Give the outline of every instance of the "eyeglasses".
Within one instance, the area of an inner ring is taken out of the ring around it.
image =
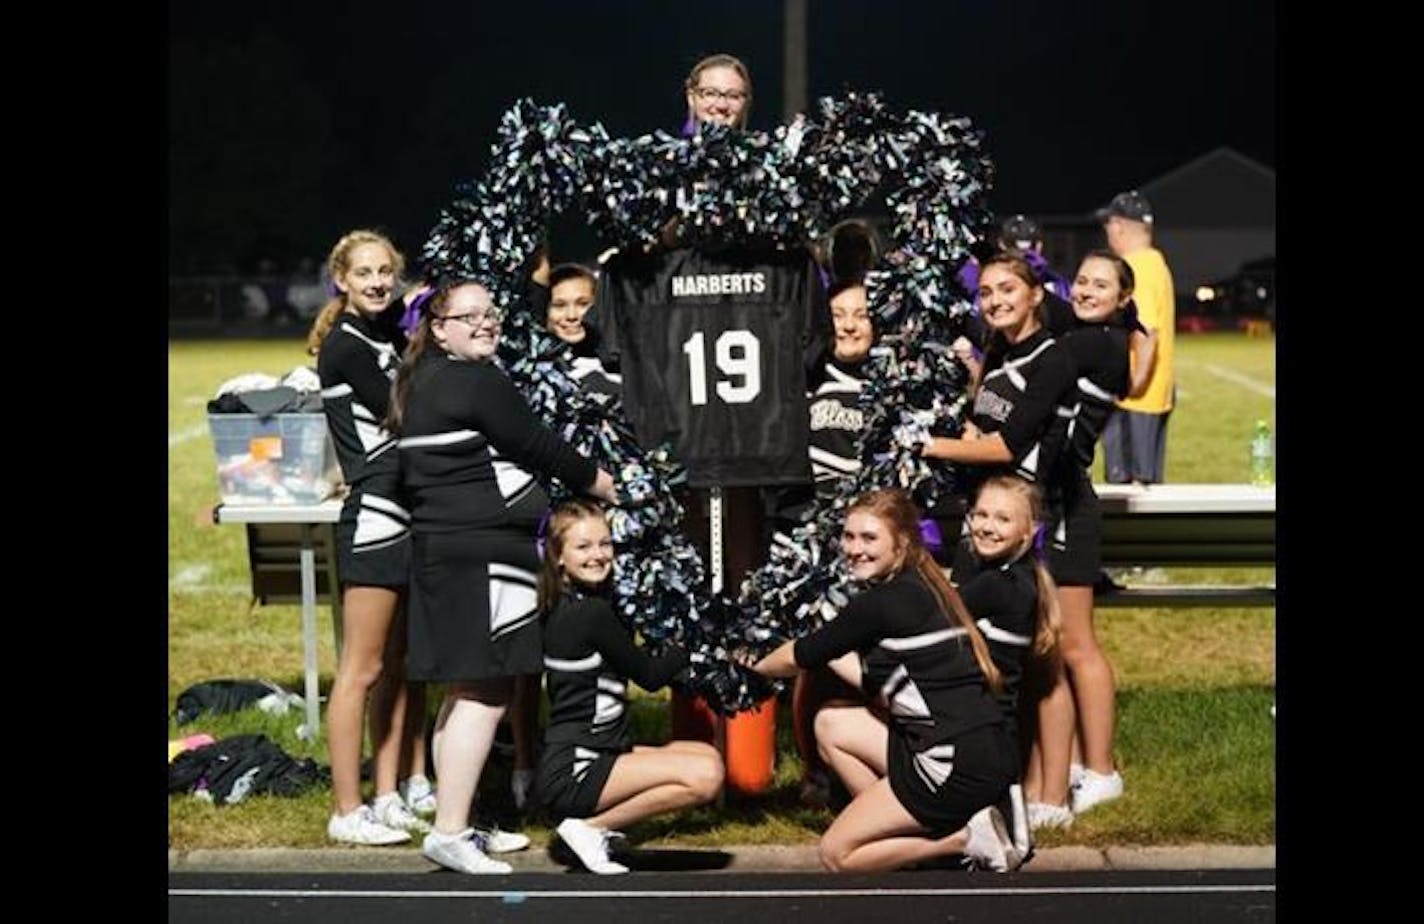
[[[446,315],[436,319],[443,321],[462,321],[472,328],[478,328],[487,320],[497,324],[501,323],[503,316],[503,312],[495,307],[483,312],[473,312],[456,315]]]
[[[704,102],[711,102],[715,100],[721,100],[731,103],[739,103],[744,101],[748,95],[743,91],[739,90],[724,91],[713,87],[699,87],[692,90],[698,99]]]

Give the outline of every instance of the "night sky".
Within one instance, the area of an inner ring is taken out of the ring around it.
[[[393,3],[189,2],[171,4],[168,84],[170,272],[245,270],[265,255],[285,267],[302,254],[321,258],[343,230],[361,225],[385,227],[413,255],[458,181],[482,172],[500,113],[519,96],[568,104],[579,122],[601,121],[613,136],[678,129],[686,112],[680,85],[691,65],[705,54],[728,51],[748,63],[756,90],[750,127],[765,131],[782,121],[782,4],[777,0],[718,0],[704,3],[526,0],[497,7],[487,2]],[[892,106],[966,115],[988,133],[987,147],[998,171],[990,206],[999,213],[1079,214],[1223,144],[1275,167],[1276,49],[1274,4],[1265,0],[1207,0],[1162,4],[1100,0],[849,3],[808,0],[808,96],[878,89]],[[556,258],[588,258],[594,245],[574,220],[555,232]]]

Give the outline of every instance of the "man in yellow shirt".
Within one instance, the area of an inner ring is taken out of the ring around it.
[[[1131,266],[1135,278],[1134,299],[1142,326],[1157,335],[1155,360],[1145,393],[1140,397],[1121,400],[1107,422],[1102,436],[1107,482],[1150,484],[1163,482],[1167,423],[1175,400],[1174,357],[1175,297],[1172,276],[1162,253],[1153,246],[1154,216],[1148,202],[1137,190],[1117,194],[1106,207],[1095,212],[1104,229],[1108,246]]]

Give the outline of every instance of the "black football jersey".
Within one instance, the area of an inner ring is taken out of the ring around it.
[[[829,332],[829,314],[813,261],[804,249],[778,250],[767,247],[749,247],[706,253],[686,248],[650,254],[616,254],[605,263],[593,315],[605,336],[604,355],[621,366],[625,406],[640,441],[647,449],[669,441],[677,458],[687,467],[691,486],[748,486],[806,482],[809,478],[804,355]]]

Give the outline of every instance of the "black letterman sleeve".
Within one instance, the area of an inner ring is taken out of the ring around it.
[[[567,444],[537,418],[505,375],[490,363],[470,363],[471,386],[462,389],[470,417],[501,455],[528,469],[552,475],[577,491],[591,486],[597,474],[597,466]]]
[[[687,665],[688,658],[685,652],[671,645],[660,655],[652,656],[636,646],[605,600],[593,598],[581,601],[578,605],[581,611],[572,614],[576,624],[584,629],[589,645],[601,654],[609,666],[620,676],[630,679],[649,692],[661,689]]]
[[[796,664],[803,668],[819,667],[851,651],[863,650],[890,633],[890,618],[893,613],[915,613],[917,604],[908,588],[902,584],[896,583],[875,588],[854,598],[835,619],[814,632],[795,641],[793,651]]]
[[[343,336],[339,342],[333,345],[336,351],[333,358],[337,379],[351,385],[356,400],[370,410],[377,420],[383,419],[388,410],[392,383],[385,373],[380,370],[370,349],[348,336]]]
[[[1067,402],[1065,398],[1068,390],[1075,387],[1076,368],[1061,340],[1055,340],[1036,365],[1022,398],[1016,401],[1010,415],[998,432],[1016,461],[1048,430],[1053,421],[1056,406]]]

